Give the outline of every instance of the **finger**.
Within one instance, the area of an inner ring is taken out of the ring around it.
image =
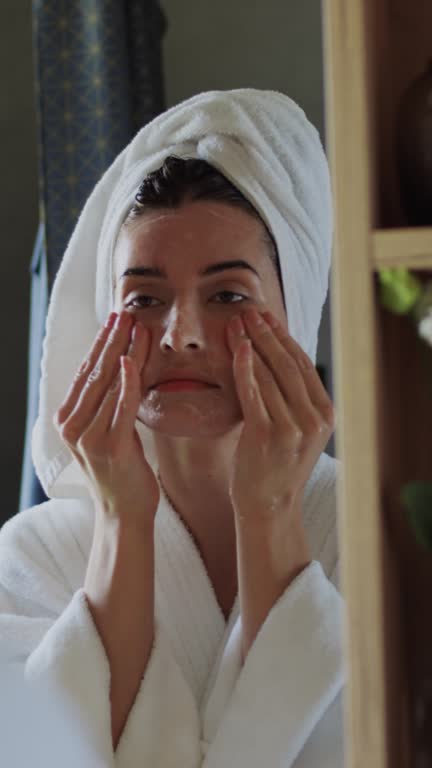
[[[268,414],[267,418],[276,425],[284,425],[297,426],[296,414],[291,408],[282,393],[272,372],[252,347],[252,352],[254,376],[258,386],[263,404]]]
[[[142,325],[141,321],[136,321],[131,336],[131,344],[127,355],[135,362],[139,375],[141,373],[148,359],[150,347],[150,330]]]
[[[282,430],[290,445],[294,444],[298,446],[304,438],[318,433],[326,435],[328,440],[328,425],[312,405],[301,411],[295,411],[291,409],[280,390],[273,374],[252,347],[254,375],[264,407],[267,412],[269,420],[278,428]]]
[[[274,424],[290,430],[294,429],[299,435],[311,433],[317,429],[321,430],[327,420],[315,406],[311,399],[300,366],[304,364],[296,348],[301,349],[287,333],[285,341],[277,337],[274,329],[266,322],[259,324],[253,321],[253,313],[244,314],[244,326],[252,340],[255,348],[254,363],[256,371],[256,378],[260,388],[263,401]]]
[[[257,422],[268,423],[269,419],[268,414],[261,397],[260,391],[255,378],[254,373],[251,342],[243,341],[238,344],[234,351],[234,363],[233,361],[235,383],[245,421],[248,425],[252,425]]]
[[[311,401],[314,405],[315,409],[319,411],[324,418],[334,412],[333,403],[313,363],[301,347],[295,340],[282,326],[271,312],[267,311],[262,314],[266,320],[272,327],[273,333],[279,342],[290,355],[294,357],[301,371],[304,383]]]
[[[106,438],[107,434],[111,429],[113,417],[117,407],[118,401],[121,395],[121,371],[119,370],[112,383],[109,387],[101,404],[94,418],[84,433],[82,437],[87,437],[91,436],[93,440],[97,443],[99,438],[99,442],[104,442],[100,438]]]
[[[121,395],[122,378],[121,367],[115,378],[109,387],[96,415],[93,421],[86,430],[86,435],[91,434],[96,441],[98,436],[105,436],[112,430],[114,417]],[[135,364],[137,371],[142,369],[148,357],[148,330],[138,321],[132,329],[130,346],[129,344],[128,356]]]
[[[119,443],[132,437],[135,426],[137,413],[141,399],[140,377],[137,369],[136,362],[128,356],[123,356],[121,368],[121,389],[111,427],[113,437],[117,438]]]
[[[284,330],[278,322],[272,322],[273,328],[269,324],[270,320],[258,326],[251,321],[251,316],[246,312],[245,319],[245,324],[256,349],[272,373],[285,400],[291,409],[292,418],[287,421],[292,424],[293,418],[305,434],[325,424],[333,428],[332,404],[312,363],[294,339]]]
[[[314,367],[312,362],[297,341],[289,334],[288,329],[283,327],[279,320],[269,311],[266,311],[262,313],[267,323],[272,329],[278,339],[289,348],[291,355],[295,358],[297,363],[302,370],[307,370]]]
[[[311,402],[301,369],[294,352],[294,348],[290,341],[283,338],[281,334],[276,334],[276,329],[272,329],[266,321],[258,326],[250,320],[248,313],[244,316],[246,331],[252,340],[254,348],[272,374],[269,378],[269,385],[273,376],[286,402],[290,405],[293,413],[302,415],[315,410]]]
[[[89,428],[104,398],[109,387],[120,370],[120,355],[127,354],[130,343],[130,338],[133,319],[129,313],[123,311],[120,316],[120,322],[111,329],[103,349],[95,365],[89,374],[75,406],[62,428],[62,435],[65,440],[73,443]]]
[[[61,426],[66,420],[75,407],[87,379],[88,374],[94,367],[105,345],[116,318],[116,313],[112,312],[109,317],[106,324],[100,329],[90,350],[82,362],[74,377],[73,381],[68,391],[64,400],[55,415],[55,422],[56,426]]]
[[[303,423],[307,426],[311,421],[311,411],[315,422],[316,417],[315,410],[310,402],[300,371],[296,362],[281,345],[273,333],[269,325],[264,321],[259,325],[252,321],[252,313],[248,312],[231,324],[230,335],[234,347],[243,336],[247,336],[251,339],[253,346],[253,365],[255,373],[255,377],[267,415],[267,419],[277,425],[287,425],[291,427],[298,423]],[[300,414],[301,422],[298,418]]]

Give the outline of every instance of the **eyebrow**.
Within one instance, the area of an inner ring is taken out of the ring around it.
[[[260,279],[260,276],[256,269],[247,262],[243,260],[234,260],[215,263],[208,266],[198,273],[200,277],[204,277],[230,269],[246,269],[255,273]],[[120,277],[120,279],[127,277],[143,277],[153,277],[167,279],[168,277],[166,271],[157,267],[148,267],[140,266],[127,269]]]

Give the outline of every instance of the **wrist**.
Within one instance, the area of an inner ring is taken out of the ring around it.
[[[139,529],[130,525],[125,525],[119,520],[108,520],[97,517],[95,521],[92,544],[84,584],[87,595],[94,605],[101,604],[115,593],[123,596],[123,600],[132,599],[136,596],[139,602],[147,591],[148,586],[151,590],[154,577],[154,557],[155,551],[153,529],[141,527]]]
[[[237,536],[237,554],[239,574],[240,611],[242,619],[242,652],[244,661],[260,628],[274,605],[293,582],[312,561],[306,534],[301,518],[297,519],[289,517],[283,521],[279,520],[277,524],[254,524],[247,526],[245,519]]]
[[[145,507],[139,506],[131,506],[121,502],[115,501],[108,503],[99,503],[95,509],[95,525],[104,530],[116,534],[130,531],[139,535],[142,533],[147,535],[154,530],[156,512],[149,513]]]
[[[285,514],[271,521],[257,521],[252,514],[249,521],[244,515],[239,522],[236,520],[237,546],[239,555],[245,567],[256,572],[272,574],[272,578],[286,587],[313,559],[303,522],[299,511],[287,510]],[[259,568],[255,568],[258,562]]]

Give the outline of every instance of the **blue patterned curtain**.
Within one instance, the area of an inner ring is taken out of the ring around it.
[[[46,497],[34,472],[31,456],[31,432],[37,415],[41,358],[47,306],[53,283],[64,252],[80,212],[93,187],[109,165],[140,128],[165,109],[162,57],[162,41],[166,28],[166,20],[157,0],[33,0],[33,17],[35,87],[39,134],[40,225],[30,269],[31,276],[30,336],[27,417],[19,508],[24,509],[44,501]]]

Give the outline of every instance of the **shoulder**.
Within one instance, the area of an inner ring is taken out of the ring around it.
[[[52,499],[19,512],[4,523],[0,530],[0,584],[9,589],[32,593],[37,589],[37,583],[42,584],[44,579],[51,580],[73,592],[80,587],[90,552],[93,534],[94,512],[92,502],[81,499]]]
[[[53,537],[57,536],[60,541],[74,538],[79,546],[87,543],[88,537],[92,532],[94,520],[94,509],[91,501],[82,498],[59,499],[55,498],[31,507],[19,512],[6,521],[0,529],[0,546],[7,542],[13,542],[17,545],[25,548],[30,543],[39,540],[44,541],[48,548],[55,543]]]

